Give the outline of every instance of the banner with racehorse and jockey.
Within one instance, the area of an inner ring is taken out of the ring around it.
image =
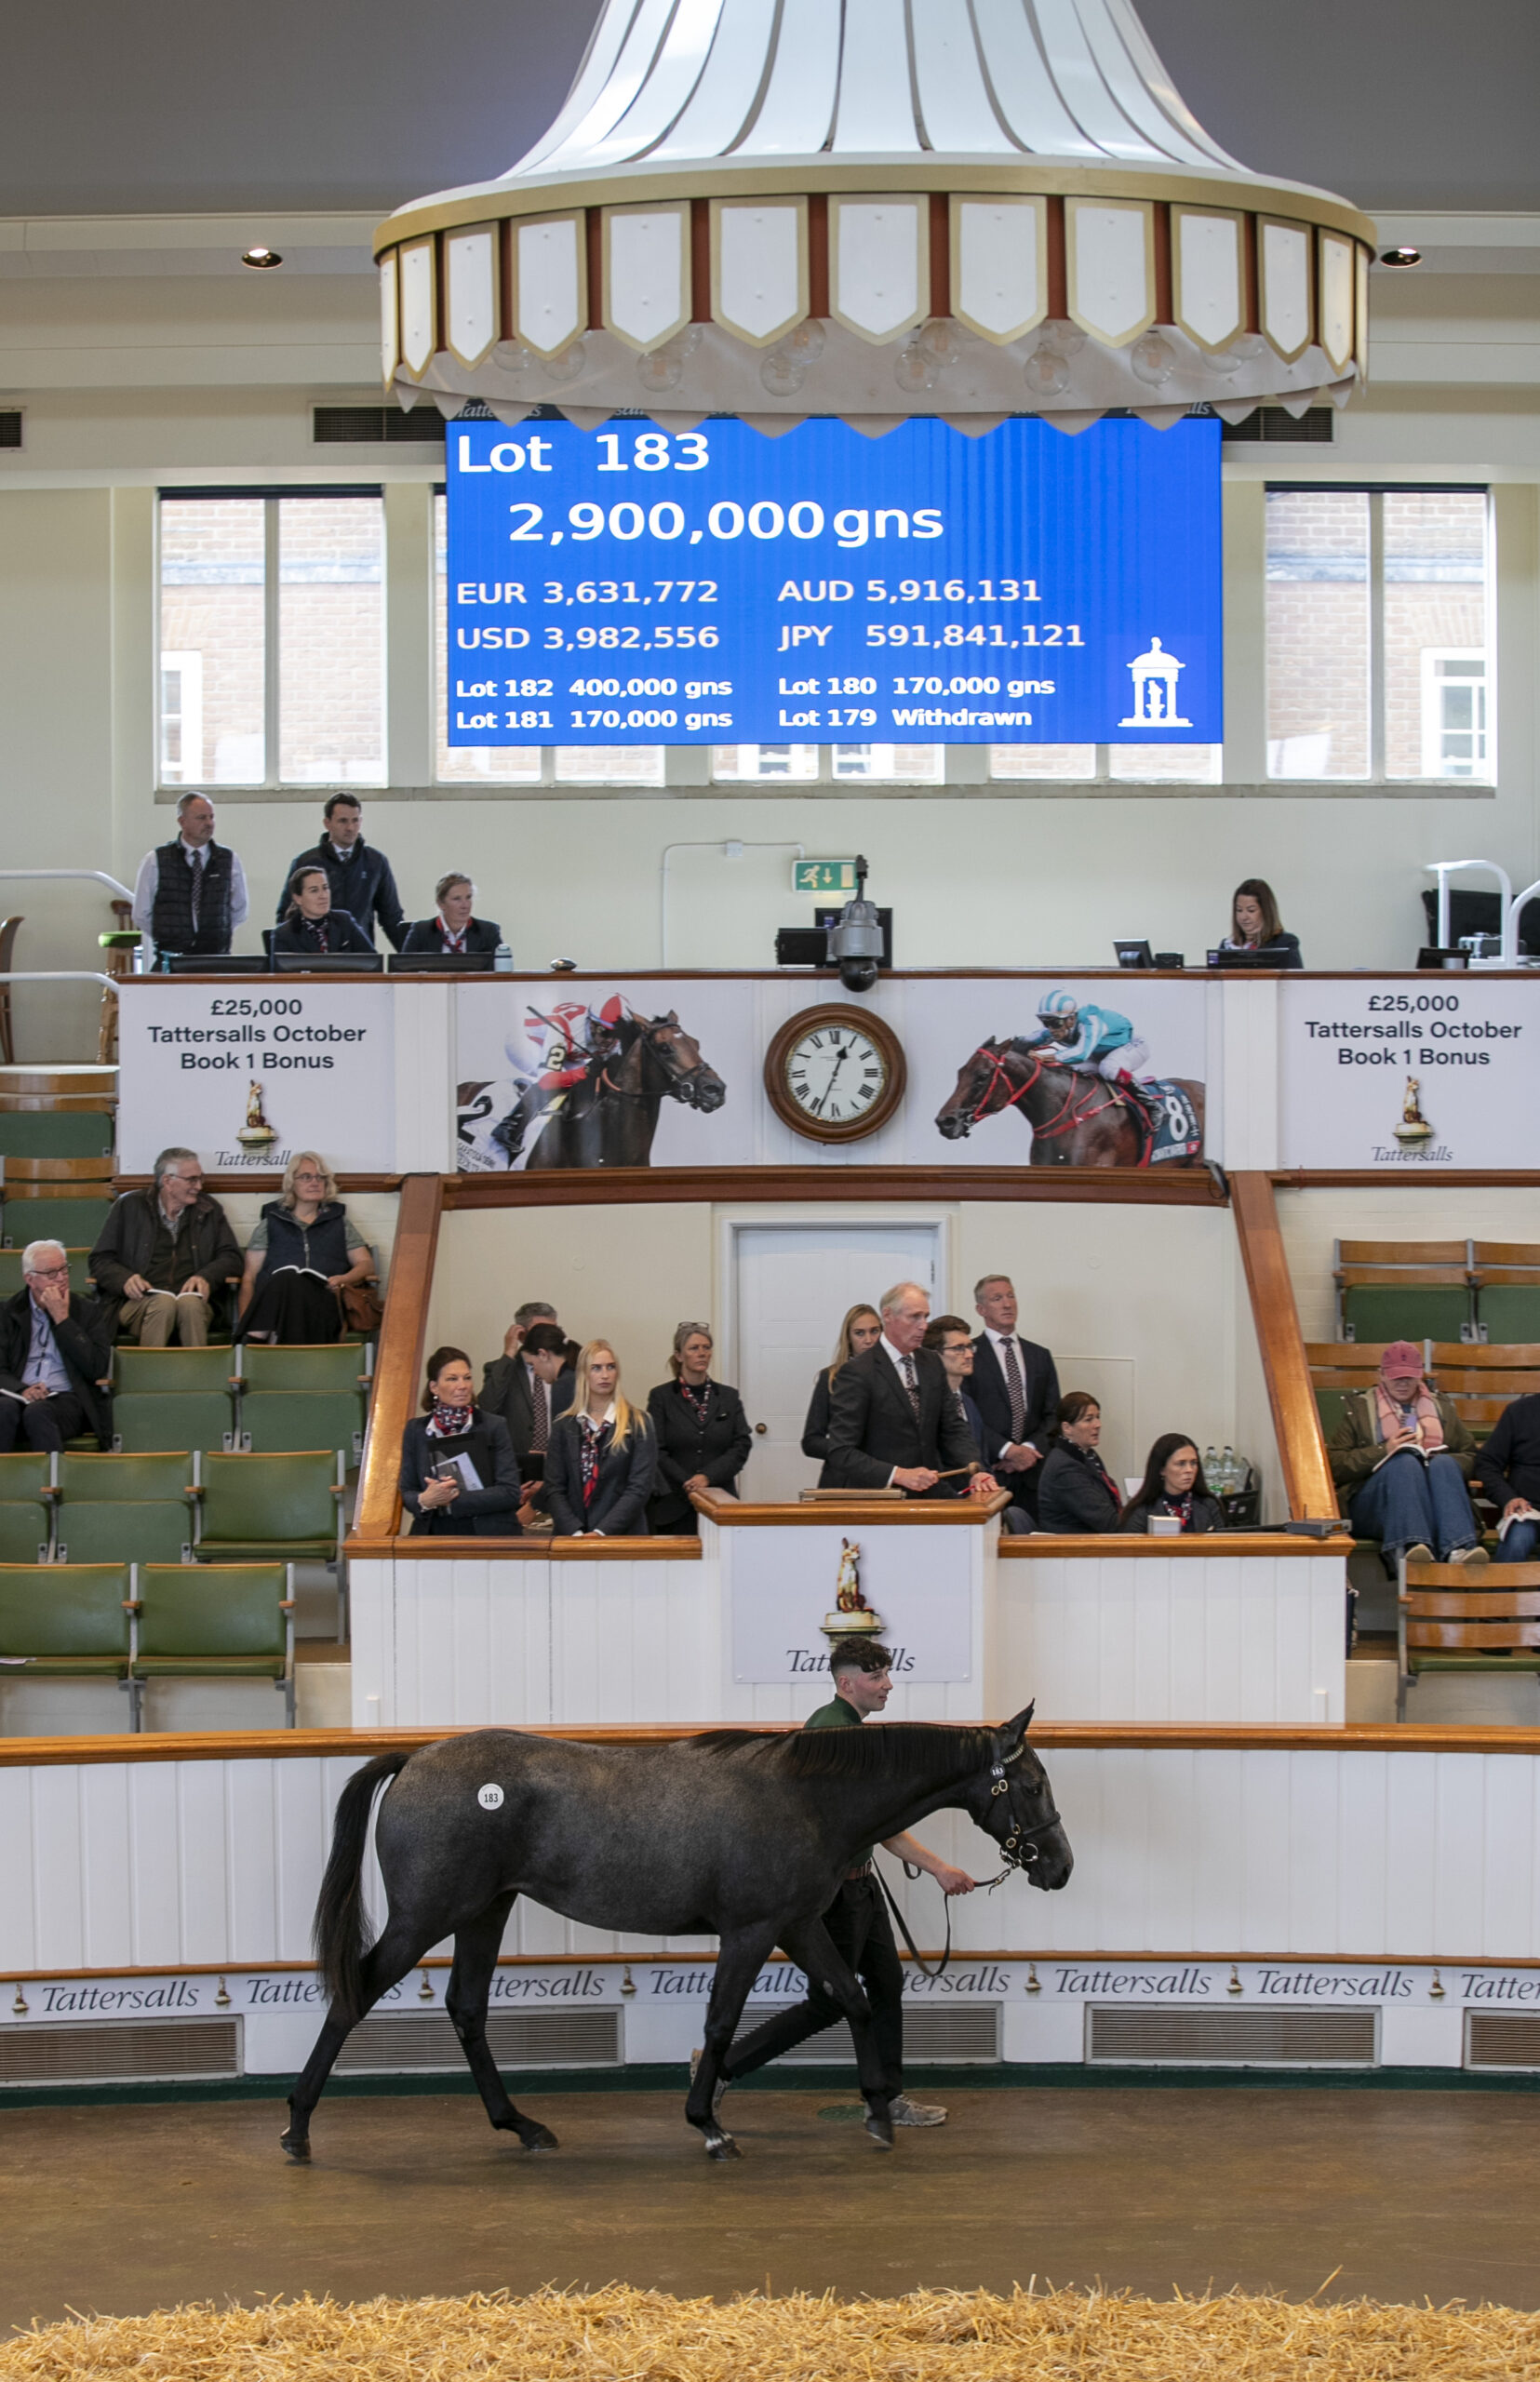
[[[833,1144],[796,1130],[773,1105],[765,1086],[766,1057],[783,1026],[841,1005],[849,1016],[852,999],[831,976],[574,976],[470,979],[456,988],[456,1163],[462,1172],[643,1167],[752,1167],[757,1165],[1087,1166],[1159,1171],[1202,1164],[1212,1082],[1210,987],[1132,972],[1112,976],[887,976],[858,1004],[901,1050],[906,1079],[902,1101],[874,1131]]]

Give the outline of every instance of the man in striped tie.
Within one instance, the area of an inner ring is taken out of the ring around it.
[[[1048,1436],[1055,1416],[1060,1394],[1055,1364],[1050,1350],[1017,1334],[1018,1301],[1010,1276],[988,1273],[974,1285],[975,1305],[984,1328],[973,1343],[974,1359],[971,1392],[985,1426],[984,1458],[1011,1489],[1014,1504],[1030,1518],[1036,1516],[1037,1469],[1047,1451]]]
[[[992,1495],[998,1485],[984,1465],[938,1356],[922,1345],[930,1316],[929,1293],[915,1282],[902,1282],[885,1293],[880,1305],[883,1332],[876,1345],[842,1366],[832,1385],[828,1463],[832,1485],[857,1490],[895,1486],[916,1496]]]

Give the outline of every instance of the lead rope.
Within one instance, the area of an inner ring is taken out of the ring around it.
[[[929,1978],[937,1978],[944,1974],[949,1963],[952,1946],[951,1938],[950,1896],[945,1896],[945,1944],[939,1966],[929,1967],[915,1943],[903,1913],[874,1858],[873,1871],[905,1945],[919,1973]],[[906,1877],[914,1881],[924,1873],[905,1860],[902,1865]]]

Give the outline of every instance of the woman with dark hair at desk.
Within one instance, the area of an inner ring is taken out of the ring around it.
[[[1276,896],[1266,881],[1253,878],[1243,881],[1233,895],[1231,931],[1219,944],[1220,952],[1245,955],[1260,966],[1269,965],[1281,970],[1301,970],[1303,965],[1298,937],[1282,929]]]
[[[1118,1529],[1126,1534],[1149,1534],[1154,1517],[1176,1521],[1178,1534],[1211,1532],[1225,1529],[1224,1509],[1207,1487],[1197,1445],[1187,1435],[1172,1432],[1158,1437],[1149,1452],[1145,1478],[1122,1516]]]
[[[435,889],[436,914],[431,918],[413,922],[408,929],[402,954],[494,956],[502,939],[500,925],[473,916],[475,890],[472,879],[461,872],[449,872],[439,879]]]
[[[1057,1414],[1057,1428],[1040,1472],[1038,1498],[1038,1528],[1044,1533],[1108,1534],[1118,1531],[1121,1505],[1117,1489],[1099,1454],[1102,1417],[1099,1403],[1091,1393],[1076,1389],[1061,1398]]]
[[[521,1535],[517,1514],[521,1492],[518,1465],[506,1425],[500,1416],[483,1412],[475,1406],[475,1378],[468,1357],[459,1348],[444,1345],[429,1357],[422,1403],[426,1412],[408,1422],[403,1440],[400,1489],[403,1503],[413,1517],[410,1534],[510,1537]]]
[[[325,870],[318,865],[307,864],[296,869],[289,883],[289,901],[283,923],[272,931],[270,949],[273,955],[320,956],[341,953],[374,953],[374,946],[347,912],[333,909],[330,884]]]

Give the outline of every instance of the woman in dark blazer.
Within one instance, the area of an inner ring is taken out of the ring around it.
[[[1102,1418],[1099,1404],[1089,1392],[1070,1391],[1059,1401],[1057,1430],[1041,1468],[1038,1501],[1038,1530],[1045,1533],[1098,1534],[1118,1531],[1121,1502],[1098,1452]]]
[[[854,1357],[876,1345],[882,1333],[881,1318],[875,1308],[864,1303],[850,1307],[841,1324],[833,1362],[817,1373],[801,1441],[802,1453],[820,1462],[824,1468],[817,1485],[823,1487],[837,1486],[828,1469],[832,1385],[842,1366]]]
[[[521,1492],[519,1469],[506,1425],[499,1416],[484,1413],[475,1406],[474,1375],[468,1357],[460,1349],[445,1345],[429,1357],[422,1403],[426,1413],[409,1421],[404,1433],[400,1486],[403,1503],[413,1518],[411,1533],[453,1536],[520,1536],[517,1514]]]
[[[1223,1507],[1208,1490],[1196,1443],[1185,1434],[1166,1433],[1151,1448],[1143,1482],[1123,1514],[1118,1528],[1126,1534],[1148,1534],[1152,1516],[1174,1519],[1182,1534],[1221,1531],[1226,1528]]]
[[[1253,955],[1259,961],[1268,960],[1280,970],[1303,969],[1299,938],[1282,928],[1276,897],[1265,880],[1247,879],[1238,887],[1232,901],[1231,933],[1221,940],[1220,951]]]
[[[731,1492],[751,1452],[751,1433],[738,1392],[709,1378],[713,1342],[708,1324],[682,1321],[676,1330],[670,1367],[674,1378],[649,1392],[649,1412],[656,1437],[658,1479],[649,1508],[649,1529],[661,1533],[698,1535],[698,1517],[690,1492],[712,1487]]]
[[[441,877],[435,888],[435,917],[410,924],[402,947],[403,955],[418,953],[465,953],[482,956],[494,955],[503,937],[498,923],[474,917],[475,887],[470,877],[453,871]]]
[[[648,1534],[647,1503],[655,1480],[656,1443],[649,1416],[627,1400],[621,1392],[618,1361],[609,1344],[596,1339],[581,1349],[576,1367],[572,1406],[552,1424],[546,1458],[543,1502],[558,1536]]]
[[[317,956],[331,953],[373,952],[374,946],[347,912],[332,908],[330,883],[324,869],[308,863],[295,870],[289,885],[289,900],[283,923],[271,931],[270,953]]]

